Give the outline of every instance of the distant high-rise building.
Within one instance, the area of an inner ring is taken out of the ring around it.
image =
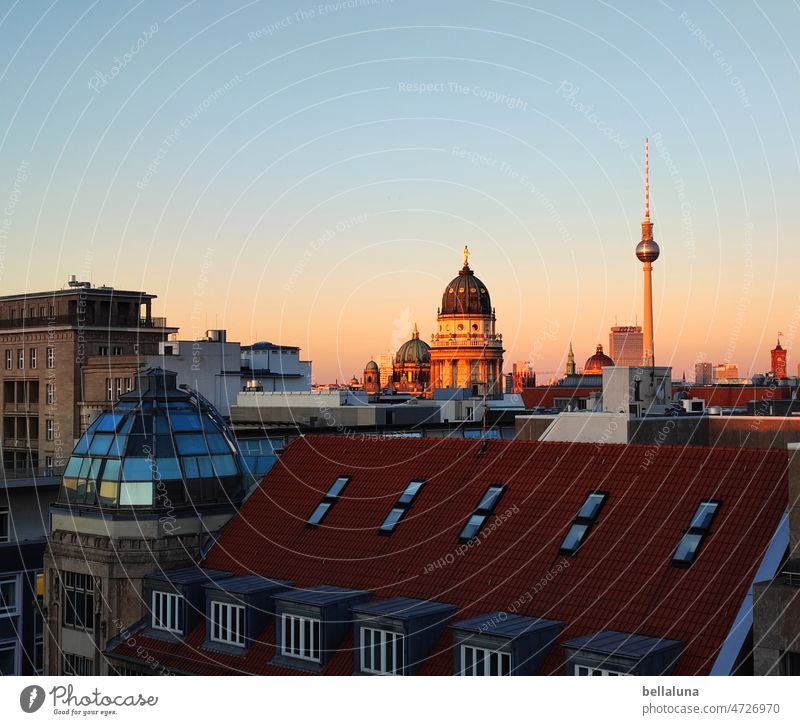
[[[787,372],[787,351],[781,346],[779,337],[775,348],[771,350],[771,370],[777,379],[785,379],[788,377]]]
[[[393,369],[394,355],[393,351],[389,351],[389,352],[379,355],[377,361],[379,368],[380,379],[382,382],[384,388],[392,381],[393,375]]]
[[[713,365],[709,362],[700,362],[695,364],[695,385],[709,385],[712,383],[713,375]]]
[[[525,389],[536,387],[536,377],[533,366],[530,362],[524,361],[512,364],[513,392],[518,393]]]
[[[723,363],[715,366],[713,380],[718,381],[727,381],[739,379],[739,374],[738,365],[733,363]]]
[[[643,361],[643,334],[641,326],[613,326],[610,331],[609,338],[609,355],[617,365],[640,366]]]

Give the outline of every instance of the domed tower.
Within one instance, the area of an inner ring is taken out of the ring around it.
[[[213,406],[199,394],[176,387],[176,373],[156,368],[139,373],[137,390],[122,395],[112,411],[101,414],[77,442],[64,470],[58,502],[50,510],[51,532],[44,564],[46,582],[45,673],[55,675],[78,669],[81,673],[108,674],[102,653],[108,640],[140,620],[147,607],[143,599],[145,578],[154,571],[194,565],[202,551],[236,511],[245,493],[245,475],[238,448],[229,428]]]
[[[380,370],[378,364],[371,358],[365,367],[363,378],[363,386],[366,392],[370,394],[375,394],[381,391],[380,378]]]
[[[645,205],[644,218],[642,224],[642,239],[636,248],[636,256],[643,263],[644,279],[644,309],[643,332],[643,366],[655,366],[654,355],[653,322],[652,287],[652,263],[657,260],[660,254],[660,248],[653,238],[653,225],[650,219],[649,161],[649,142],[646,138],[645,145]]]
[[[613,360],[608,356],[604,354],[602,344],[598,343],[595,354],[588,358],[584,367],[583,372],[584,375],[602,375],[603,371],[603,367],[613,367],[615,364]]]
[[[415,322],[412,332],[412,337],[400,346],[395,356],[393,367],[393,383],[398,391],[422,394],[428,390],[430,381],[431,361],[430,346],[419,338],[418,328]]]
[[[438,330],[432,337],[431,356],[432,385],[436,387],[453,388],[470,388],[473,393],[494,396],[502,396],[502,371],[503,359],[502,336],[496,333],[495,326],[496,319],[487,288],[469,266],[469,249],[465,246],[463,267],[444,289],[441,307],[438,312]]]

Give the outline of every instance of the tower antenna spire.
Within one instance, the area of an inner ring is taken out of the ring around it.
[[[650,219],[650,195],[649,172],[649,139],[645,138],[645,199],[644,218],[642,224],[642,239],[648,241],[653,239],[653,226]]]

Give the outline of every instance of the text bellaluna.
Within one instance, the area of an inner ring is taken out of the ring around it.
[[[664,696],[697,697],[699,696],[699,689],[695,688],[684,688],[672,686],[665,687],[665,686],[660,685],[655,687],[650,688],[643,686],[643,696],[658,697]]]

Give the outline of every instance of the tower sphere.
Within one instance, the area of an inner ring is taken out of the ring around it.
[[[658,259],[660,252],[658,244],[653,239],[643,239],[637,246],[635,252],[638,259],[644,263],[651,263]]]

